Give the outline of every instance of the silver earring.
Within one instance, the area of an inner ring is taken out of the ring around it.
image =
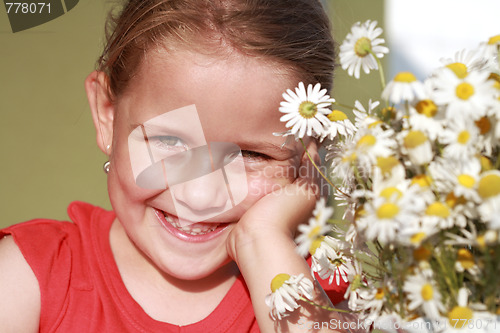
[[[103,166],[103,169],[106,174],[108,174],[110,170],[110,161],[106,161]]]

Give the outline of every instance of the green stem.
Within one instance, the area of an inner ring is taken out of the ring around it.
[[[338,312],[345,313],[353,313],[352,311],[335,308],[318,304],[303,297],[299,296],[300,300],[301,300],[309,304],[320,308],[325,310]]]
[[[497,161],[496,159],[494,169],[499,169],[500,165],[500,150],[497,156]],[[499,58],[500,60],[500,55]]]
[[[329,184],[338,191],[345,196],[350,198],[350,195],[346,194],[330,181],[330,179],[323,174],[323,173],[319,168],[310,155],[305,144],[301,138],[300,141],[301,142],[306,153],[309,159],[313,165],[320,174],[328,183]]]
[[[453,283],[447,274],[450,270],[447,269],[444,264],[441,257],[441,253],[437,253],[437,254],[435,257],[441,269],[444,279],[451,291],[453,291],[457,292],[457,290],[454,285]]]
[[[369,52],[375,59],[379,68],[380,79],[382,88],[382,90],[384,90],[386,85],[385,78],[385,77],[382,64],[380,60],[370,48]]]

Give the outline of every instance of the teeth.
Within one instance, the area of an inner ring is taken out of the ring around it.
[[[209,227],[210,228],[203,229],[199,227],[195,227],[191,228],[190,226],[181,226],[179,222],[178,221],[174,221],[173,218],[164,212],[165,219],[172,225],[179,230],[192,235],[199,235],[206,234],[212,232],[216,229],[219,224],[214,224]]]

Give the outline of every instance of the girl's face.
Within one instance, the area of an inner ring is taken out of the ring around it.
[[[174,277],[189,280],[204,278],[230,261],[225,247],[227,235],[247,209],[263,196],[294,181],[299,171],[303,153],[300,145],[294,142],[281,148],[284,138],[272,134],[285,130],[278,111],[283,92],[288,88],[296,86],[298,80],[277,64],[234,53],[224,57],[211,56],[189,51],[176,50],[175,52],[155,51],[148,54],[136,76],[132,78],[125,91],[110,108],[113,115],[112,125],[101,124],[108,137],[112,137],[110,150],[111,169],[108,175],[108,186],[112,206],[133,244],[160,270]],[[153,188],[138,181],[138,174],[153,163],[186,151],[189,156],[178,163],[162,164],[166,185]],[[195,159],[190,154],[197,147],[209,147],[209,153]],[[213,157],[219,153],[231,165],[218,163]],[[214,142],[233,143],[219,149],[209,144]],[[211,165],[214,173],[196,172],[206,167],[205,162]],[[227,165],[225,174],[220,171],[221,165]],[[178,167],[179,163],[185,163],[186,171]],[[169,173],[175,165],[177,170]]]

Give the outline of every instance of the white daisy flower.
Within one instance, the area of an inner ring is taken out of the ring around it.
[[[340,51],[339,56],[342,69],[346,70],[347,68],[348,75],[353,76],[358,79],[360,75],[360,69],[363,68],[363,71],[367,74],[373,69],[378,70],[378,65],[374,55],[378,58],[382,58],[385,54],[389,52],[389,49],[381,44],[385,43],[384,39],[378,37],[382,34],[383,30],[379,27],[377,27],[377,22],[368,20],[362,24],[358,22],[352,26],[351,31],[347,36],[340,47]]]
[[[355,109],[353,111],[355,118],[355,127],[359,129],[360,128],[365,128],[369,127],[372,128],[377,125],[382,124],[382,122],[374,115],[373,111],[379,106],[380,102],[376,101],[372,102],[371,98],[368,103],[368,109],[366,110],[360,102],[356,100],[354,105]]]
[[[427,171],[432,179],[433,185],[438,192],[443,193],[448,193],[453,190],[454,186],[454,177],[450,176],[455,169],[455,165],[458,164],[458,161],[445,159],[441,157],[438,157],[429,163]]]
[[[487,155],[491,155],[494,148],[499,142],[495,136],[495,127],[497,126],[498,120],[493,116],[484,116],[474,122],[479,131],[478,144],[479,151],[483,151]]]
[[[428,136],[430,140],[434,141],[443,130],[443,125],[444,115],[433,101],[429,99],[425,99],[418,101],[415,105],[410,107],[409,112],[410,116],[409,119],[409,123],[412,129],[424,132]]]
[[[325,198],[321,198],[316,202],[316,206],[313,212],[313,217],[310,218],[308,224],[302,224],[298,226],[298,230],[301,234],[294,240],[297,244],[296,250],[300,255],[305,256],[308,254],[312,244],[315,240],[328,233],[331,229],[327,222],[333,213],[334,209],[331,207],[326,206],[326,202]]]
[[[437,228],[438,224],[438,220],[433,218],[426,218],[424,217],[419,220],[414,220],[413,223],[403,224],[399,233],[400,238],[399,241],[403,244],[405,244],[416,248],[420,247],[422,243],[430,237],[434,235],[439,229]]]
[[[310,136],[321,136],[330,123],[327,116],[330,112],[329,106],[335,101],[327,93],[327,89],[322,89],[319,83],[314,86],[309,83],[307,90],[301,81],[293,93],[289,88],[283,95],[284,100],[280,104],[279,112],[286,113],[279,120],[286,123],[285,127],[290,128],[289,133],[294,135],[297,140],[305,135]]]
[[[451,121],[447,128],[445,128],[440,136],[439,142],[447,145],[443,151],[443,156],[446,158],[462,161],[466,161],[476,154],[479,137],[479,130],[473,121]]]
[[[445,68],[432,79],[435,90],[433,94],[433,100],[440,106],[446,106],[446,117],[450,120],[460,118],[465,121],[476,120],[486,115],[487,110],[495,102],[493,97],[495,93],[493,81],[489,80],[489,72],[485,71],[476,71],[468,73],[467,77],[461,78],[457,77],[453,71],[447,68]]]
[[[377,157],[387,157],[393,155],[397,144],[396,140],[394,138],[394,131],[391,129],[383,131],[370,130],[358,131],[355,136],[354,139],[356,145],[355,152],[361,166],[367,170],[371,170],[371,165],[375,164]]]
[[[389,191],[390,199],[382,196],[375,197],[374,199],[364,204],[364,214],[358,218],[357,223],[359,231],[364,233],[368,240],[377,240],[382,243],[391,243],[397,240],[398,233],[403,224],[410,224],[417,223],[420,212],[424,206],[424,202],[421,197],[415,194],[416,187],[411,186],[406,192],[394,191],[392,196]]]
[[[475,260],[473,255],[468,249],[462,248],[457,250],[457,256],[455,264],[455,270],[458,272],[462,273],[465,271],[469,272],[472,275],[477,277],[479,275],[480,271],[479,267],[476,265]]]
[[[380,188],[384,188],[392,186],[396,186],[404,181],[406,175],[406,171],[399,159],[393,156],[386,157],[377,157],[376,168],[374,168],[373,179],[374,189],[380,186]]]
[[[403,101],[407,102],[411,102],[417,99],[424,99],[426,96],[424,85],[422,82],[418,81],[416,77],[412,73],[408,72],[401,72],[395,75],[393,80],[389,82],[382,93],[382,98],[389,101],[394,104],[397,104]]]
[[[417,275],[410,275],[405,282],[403,288],[404,291],[407,295],[409,302],[408,309],[411,311],[416,310],[423,313],[426,318],[436,319],[440,318],[439,313],[446,311],[442,303],[442,298],[440,293],[432,276],[432,270],[419,272]]]
[[[353,170],[353,166],[357,161],[356,143],[354,142],[352,137],[346,137],[344,142],[341,142],[327,146],[328,153],[326,155],[325,160],[327,161],[331,160],[332,171],[331,174],[332,178],[337,179],[337,178],[342,180],[343,184],[351,184],[351,181],[354,177]]]
[[[499,52],[500,46],[500,35],[496,35],[489,38],[488,42],[482,43],[481,48],[483,57],[489,60],[490,64],[494,67],[498,66],[497,60]]]
[[[270,314],[273,320],[280,320],[287,316],[301,306],[296,302],[304,298],[311,300],[313,299],[313,294],[314,286],[310,279],[305,278],[303,274],[297,276],[293,276],[283,273],[275,276],[271,283],[271,289],[272,293],[266,296],[265,302],[270,309]]]
[[[431,225],[438,226],[442,229],[447,229],[453,227],[455,224],[455,220],[454,215],[452,210],[446,203],[439,201],[435,201],[427,206],[425,210],[425,214],[422,218],[422,222]]]
[[[481,168],[480,162],[476,158],[472,158],[468,161],[465,161],[462,163],[455,165],[455,169],[449,175],[452,180],[454,186],[453,191],[454,195],[458,198],[462,197],[466,200],[470,200],[474,202],[479,202],[480,200],[477,190],[479,175]]]
[[[408,131],[404,131],[399,134],[399,138],[401,142],[402,153],[407,155],[412,163],[416,165],[421,165],[428,164],[432,160],[434,156],[432,148],[431,143],[426,135],[422,131],[416,130],[412,130]]]
[[[497,328],[499,324],[495,315],[482,311],[477,311],[473,310],[473,306],[468,304],[468,292],[466,288],[461,288],[458,293],[457,302],[458,304],[448,312],[445,318],[441,318],[439,326],[443,328],[442,333],[482,333],[497,332]],[[480,322],[485,325],[476,325]]]
[[[311,270],[318,273],[321,279],[329,279],[329,285],[335,280],[336,285],[340,285],[341,278],[344,282],[348,282],[348,277],[355,274],[351,259],[344,255],[342,251],[349,248],[348,244],[329,236],[325,236],[321,242],[316,243],[311,252],[312,258]]]
[[[435,201],[435,194],[433,193],[433,189],[435,185],[433,179],[427,174],[417,174],[410,179],[411,189],[415,191],[415,195],[418,195],[422,199],[424,203],[429,203]]]
[[[489,228],[496,230],[500,230],[500,171],[496,170],[492,170],[481,174],[478,184],[477,190],[481,199],[481,203],[478,209],[482,220],[488,224]]]
[[[348,276],[349,284],[344,295],[344,299],[348,299],[348,306],[352,311],[356,311],[363,310],[359,306],[359,301],[361,297],[360,293],[363,293],[368,288],[366,280],[364,280],[362,268],[361,264],[357,261],[353,259],[353,275]]]
[[[458,77],[463,79],[467,76],[469,72],[474,71],[482,70],[486,69],[487,61],[481,54],[479,50],[471,50],[463,49],[463,50],[456,52],[453,58],[443,58],[440,60],[444,67],[451,69]]]
[[[343,136],[352,136],[356,129],[345,113],[339,110],[334,110],[326,117],[331,121],[327,129],[322,134],[320,139],[323,140],[327,137],[332,140],[339,134]]]
[[[387,296],[388,296],[388,290],[393,287],[392,281],[385,280],[381,285],[381,287],[364,288],[360,290],[356,304],[356,308],[364,312],[360,315],[362,319],[366,321],[371,322],[375,321],[380,315]]]

